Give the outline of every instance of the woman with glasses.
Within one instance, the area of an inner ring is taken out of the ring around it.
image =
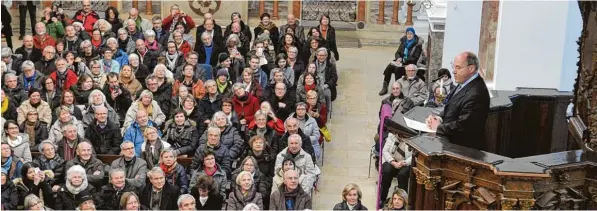
[[[38,146],[40,143],[48,138],[48,124],[39,120],[38,116],[38,112],[35,110],[29,110],[26,115],[26,120],[20,124],[19,129],[21,133],[27,134],[31,141],[32,145],[30,145],[31,151],[38,151]]]
[[[18,114],[17,117],[17,121],[19,124],[24,122],[27,118],[27,113],[32,110],[37,111],[39,120],[51,125],[52,116],[51,111],[49,104],[41,99],[41,91],[32,87],[28,94],[29,99],[25,100],[21,104],[16,110]]]
[[[200,135],[197,129],[196,122],[198,120],[189,119],[187,114],[185,110],[181,109],[175,109],[172,115],[173,115],[172,119],[167,121],[165,130],[164,135],[164,140],[170,144],[175,151],[176,154],[185,157],[191,156],[194,154],[194,150],[198,147],[197,145],[197,141]],[[185,99],[189,98],[191,101],[192,99],[187,96]]]
[[[126,192],[121,196],[119,204],[120,210],[129,211],[137,211],[141,209],[140,201],[139,198],[135,192]]]
[[[57,154],[57,146],[53,142],[49,140],[45,140],[40,143],[37,147],[36,152],[38,149],[41,154],[34,159],[33,162],[40,166],[40,170],[45,171],[51,172],[55,176],[50,180],[50,184],[52,187],[53,192],[56,192],[64,182],[64,174],[65,169],[64,168],[66,161]]]
[[[260,209],[264,209],[263,208],[265,197],[263,197],[262,192],[264,191],[266,192],[265,188],[260,181],[256,181],[255,176],[259,176],[254,167],[250,160],[250,156],[243,161],[243,165],[242,169],[248,169],[248,171],[242,170],[236,175],[231,178],[234,182],[232,186],[232,191],[229,195],[227,202],[226,210],[239,210],[243,208],[247,205],[251,203],[257,204]],[[262,179],[258,177],[257,180]]]
[[[36,144],[32,142],[30,143],[28,135],[23,133],[19,133],[19,127],[14,120],[9,120],[4,123],[4,132],[5,136],[3,142],[6,142],[10,147],[12,151],[12,154],[21,159],[22,163],[32,162],[32,157],[30,148],[30,144]]]

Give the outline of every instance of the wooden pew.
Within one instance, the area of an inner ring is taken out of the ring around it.
[[[116,155],[99,154],[95,156],[104,163],[104,164],[109,166],[115,160],[121,157],[122,156]],[[177,160],[177,162],[187,168],[191,165],[192,161],[193,158],[186,158],[178,157]],[[32,152],[32,157],[35,158],[38,156],[42,156],[40,152]]]

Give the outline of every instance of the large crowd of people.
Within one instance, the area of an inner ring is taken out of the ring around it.
[[[259,26],[251,27],[243,22],[239,13],[231,13],[229,26],[218,25],[209,12],[202,17],[192,17],[173,4],[167,17],[154,16],[151,20],[142,17],[136,8],[128,9],[128,19],[124,20],[116,8],[109,7],[102,18],[93,10],[89,1],[84,0],[81,9],[71,17],[65,15],[59,5],[44,9],[41,22],[32,17],[33,34],[25,34],[24,13],[32,6],[28,3],[20,5],[22,46],[12,49],[12,33],[2,32],[9,45],[1,49],[2,87],[1,93],[2,157],[2,209],[113,210],[241,210],[297,210],[312,209],[312,198],[321,175],[325,142],[329,140],[327,124],[337,92],[338,77],[336,63],[340,58],[336,43],[335,30],[328,15],[321,16],[318,26],[305,29],[293,15],[288,15],[286,23],[278,28],[267,13],[261,14]],[[408,28],[395,56],[384,72],[384,83],[379,95],[391,94],[381,102],[390,105],[393,112],[405,113],[416,106],[442,107],[453,85],[448,69],[439,70],[437,81],[426,82],[419,66],[426,60],[422,41],[412,28]],[[382,146],[381,198],[384,209],[397,210],[408,208],[406,192],[410,175],[411,154],[404,142],[393,134],[387,132],[375,139],[378,150]],[[333,210],[367,210],[361,202],[362,194],[357,184],[349,183],[342,192],[342,201]],[[392,178],[398,178],[398,188],[389,195]],[[396,76],[396,81],[390,85],[391,74]],[[7,9],[2,5],[3,23]]]

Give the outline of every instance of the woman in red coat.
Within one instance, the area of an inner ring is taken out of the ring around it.
[[[245,89],[245,85],[241,83],[236,83],[231,87],[233,88],[234,96],[232,100],[234,109],[240,120],[240,124],[246,126],[254,120],[254,115],[256,111],[260,109],[259,100],[255,97],[248,93]]]

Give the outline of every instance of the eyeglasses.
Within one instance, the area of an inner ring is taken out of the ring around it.
[[[37,113],[29,113],[27,115],[32,116],[36,116],[39,114]]]

